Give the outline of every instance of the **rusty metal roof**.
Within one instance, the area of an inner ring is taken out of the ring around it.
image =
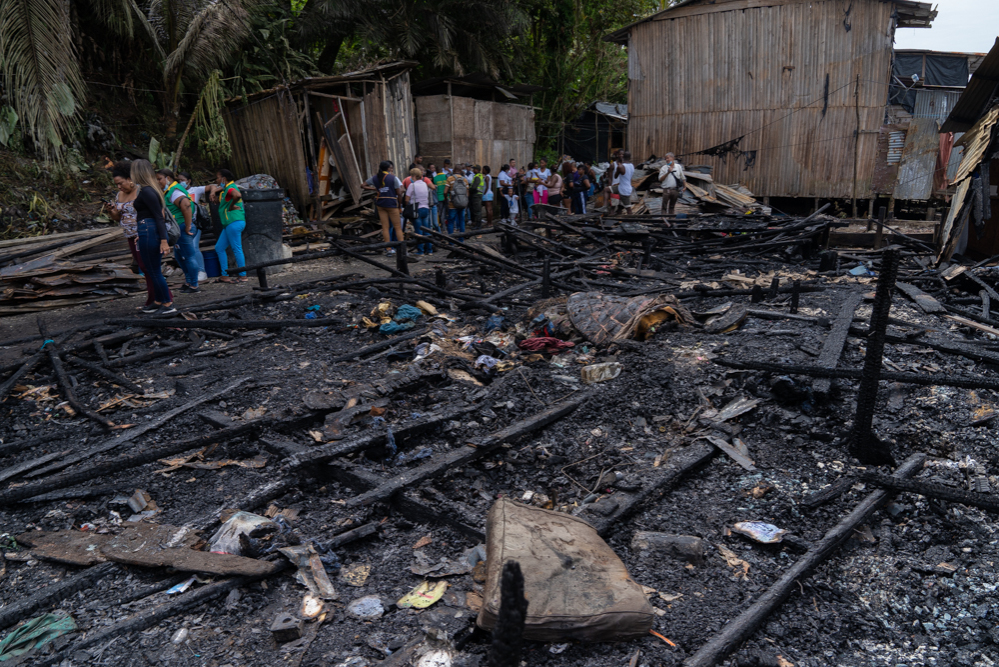
[[[682,0],[676,4],[647,16],[605,36],[604,41],[626,44],[632,28],[638,25],[651,20],[669,19],[668,13],[685,6],[700,4],[720,5],[728,3],[733,3],[732,10],[749,9],[754,9],[767,6],[765,1],[748,5],[738,0]],[[918,2],[913,0],[890,0],[896,8],[898,28],[929,28],[938,13],[931,3]],[[776,1],[772,4],[783,4]]]
[[[999,37],[996,43],[972,76],[967,87],[941,129],[942,132],[960,132],[969,130],[989,108],[999,92]]]

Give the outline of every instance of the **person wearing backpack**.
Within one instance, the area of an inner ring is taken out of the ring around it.
[[[682,166],[675,158],[674,153],[667,153],[665,157],[666,161],[659,171],[658,180],[662,184],[665,208],[663,212],[670,216],[675,213],[675,206],[679,196],[685,187],[685,178]]]
[[[473,173],[470,184],[470,203],[471,223],[473,227],[478,227],[482,220],[483,196],[485,192],[485,177],[481,172],[482,170],[480,165],[475,165],[471,168]]]
[[[178,242],[174,247],[174,255],[185,274],[185,283],[180,290],[184,293],[199,293],[198,281],[199,267],[196,255],[199,251],[196,241],[197,229],[194,223],[194,207],[193,202],[184,184],[179,182],[171,169],[163,168],[156,171],[157,180],[164,192],[166,207],[179,227],[181,234]]]
[[[455,227],[459,228],[460,235],[459,240],[464,242],[465,224],[465,214],[469,204],[469,188],[467,180],[460,172],[456,171],[448,177],[445,190],[448,202],[447,231],[449,235],[454,233]]]

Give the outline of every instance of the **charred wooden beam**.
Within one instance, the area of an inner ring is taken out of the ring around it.
[[[84,360],[69,354],[65,354],[66,361],[74,365],[90,371],[114,383],[131,392],[139,394],[144,394],[145,390],[141,387],[123,376],[99,365]]]
[[[47,329],[42,319],[39,315],[36,323],[40,333],[46,341],[42,348],[48,355],[49,360],[55,372],[60,388],[60,392],[75,411],[105,428],[110,429],[115,427],[114,422],[94,412],[80,402],[77,398],[64,368],[62,360],[59,355],[58,343],[47,336]]]
[[[999,496],[993,494],[970,492],[936,483],[919,480],[902,479],[874,472],[866,472],[860,474],[860,480],[885,489],[914,493],[928,497],[946,501],[959,503],[994,513],[999,513]]]
[[[842,477],[827,486],[801,499],[798,504],[810,509],[815,508],[832,501],[842,495],[852,487],[856,482],[856,478],[852,477]]]
[[[741,361],[719,358],[713,362],[725,367],[743,370],[754,370],[785,375],[803,375],[813,377],[853,379],[862,379],[863,369],[826,368],[815,366],[809,366]],[[947,386],[971,389],[990,389],[999,390],[999,381],[978,377],[965,378],[946,375],[891,372],[883,372],[879,375],[881,380],[926,386]]]
[[[575,410],[590,397],[589,392],[552,406],[547,409],[524,420],[519,421],[470,445],[453,450],[443,455],[434,457],[430,462],[407,471],[385,482],[378,487],[347,501],[347,506],[354,507],[368,505],[387,499],[401,489],[445,474],[451,466],[463,465],[487,455],[504,444],[511,442],[540,429],[556,421]]]
[[[619,492],[590,504],[584,505],[578,516],[591,524],[601,536],[607,537],[615,528],[625,526],[624,520],[636,511],[661,498],[679,483],[683,478],[704,466],[714,457],[718,450],[713,446],[705,444],[690,445],[669,459],[667,463],[657,470],[651,482],[635,493]]]
[[[143,362],[165,356],[168,356],[186,349],[192,345],[190,342],[177,342],[143,353],[136,354],[112,360],[109,365],[116,368],[121,367],[135,363]]]
[[[166,319],[114,318],[105,320],[110,324],[121,326],[167,329],[217,329],[221,330],[242,329],[277,329],[295,327],[310,328],[332,326],[343,326],[343,320],[336,318],[307,319],[265,320],[200,320]]]
[[[3,630],[22,620],[30,617],[37,612],[90,588],[97,582],[119,569],[119,564],[107,562],[90,567],[42,588],[25,599],[15,602],[4,607],[0,612],[0,630]]]
[[[829,368],[835,368],[839,362],[853,319],[854,313],[863,300],[863,295],[859,293],[854,293],[847,296],[841,307],[829,333],[825,339],[822,350],[817,361],[817,365]],[[813,391],[820,396],[825,396],[829,393],[831,386],[831,378],[817,378],[812,384]]]
[[[346,354],[331,359],[328,363],[339,363],[352,360],[361,357],[386,349],[398,343],[413,339],[423,335],[427,333],[428,328],[423,327],[413,331],[364,347],[358,349]]]
[[[852,535],[855,528],[864,522],[887,502],[890,495],[887,491],[879,490],[870,494],[849,514],[816,543],[756,601],[749,608],[728,624],[693,655],[683,663],[684,667],[715,667],[755,632],[798,588],[798,581],[827,559]],[[926,454],[915,454],[905,461],[895,473],[895,478],[904,479],[914,476],[923,466]]]

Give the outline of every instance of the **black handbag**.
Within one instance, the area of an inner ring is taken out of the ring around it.
[[[403,217],[409,220],[416,220],[418,217],[418,208],[416,202],[411,202],[406,204],[403,210]]]

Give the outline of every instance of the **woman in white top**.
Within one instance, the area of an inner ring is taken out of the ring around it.
[[[482,168],[482,173],[484,177],[484,191],[482,197],[482,201],[486,214],[487,225],[491,227],[493,223],[493,203],[494,197],[493,184],[490,166],[484,165]]]
[[[198,206],[205,197],[206,186],[192,186],[192,178],[190,174],[186,172],[179,172],[177,175],[178,181],[185,185],[188,193],[193,200],[195,205],[194,213],[196,217],[196,231],[193,239],[194,247],[198,249],[195,253],[195,259],[198,265],[199,271],[199,281],[206,281],[208,277],[205,270],[203,254],[200,250],[200,245],[202,233],[201,229],[197,222]]]
[[[537,179],[537,183],[534,192],[534,204],[548,204],[548,184],[552,174],[547,166],[547,162],[545,158],[541,158],[534,171],[534,175]]]
[[[415,234],[423,237],[423,227],[429,227],[430,207],[430,189],[423,178],[423,171],[415,166],[410,173],[410,182],[405,194],[405,200],[406,204],[415,203],[418,211],[417,218],[413,221]],[[431,243],[417,243],[415,254],[420,255],[428,255],[433,253],[433,247]]]

